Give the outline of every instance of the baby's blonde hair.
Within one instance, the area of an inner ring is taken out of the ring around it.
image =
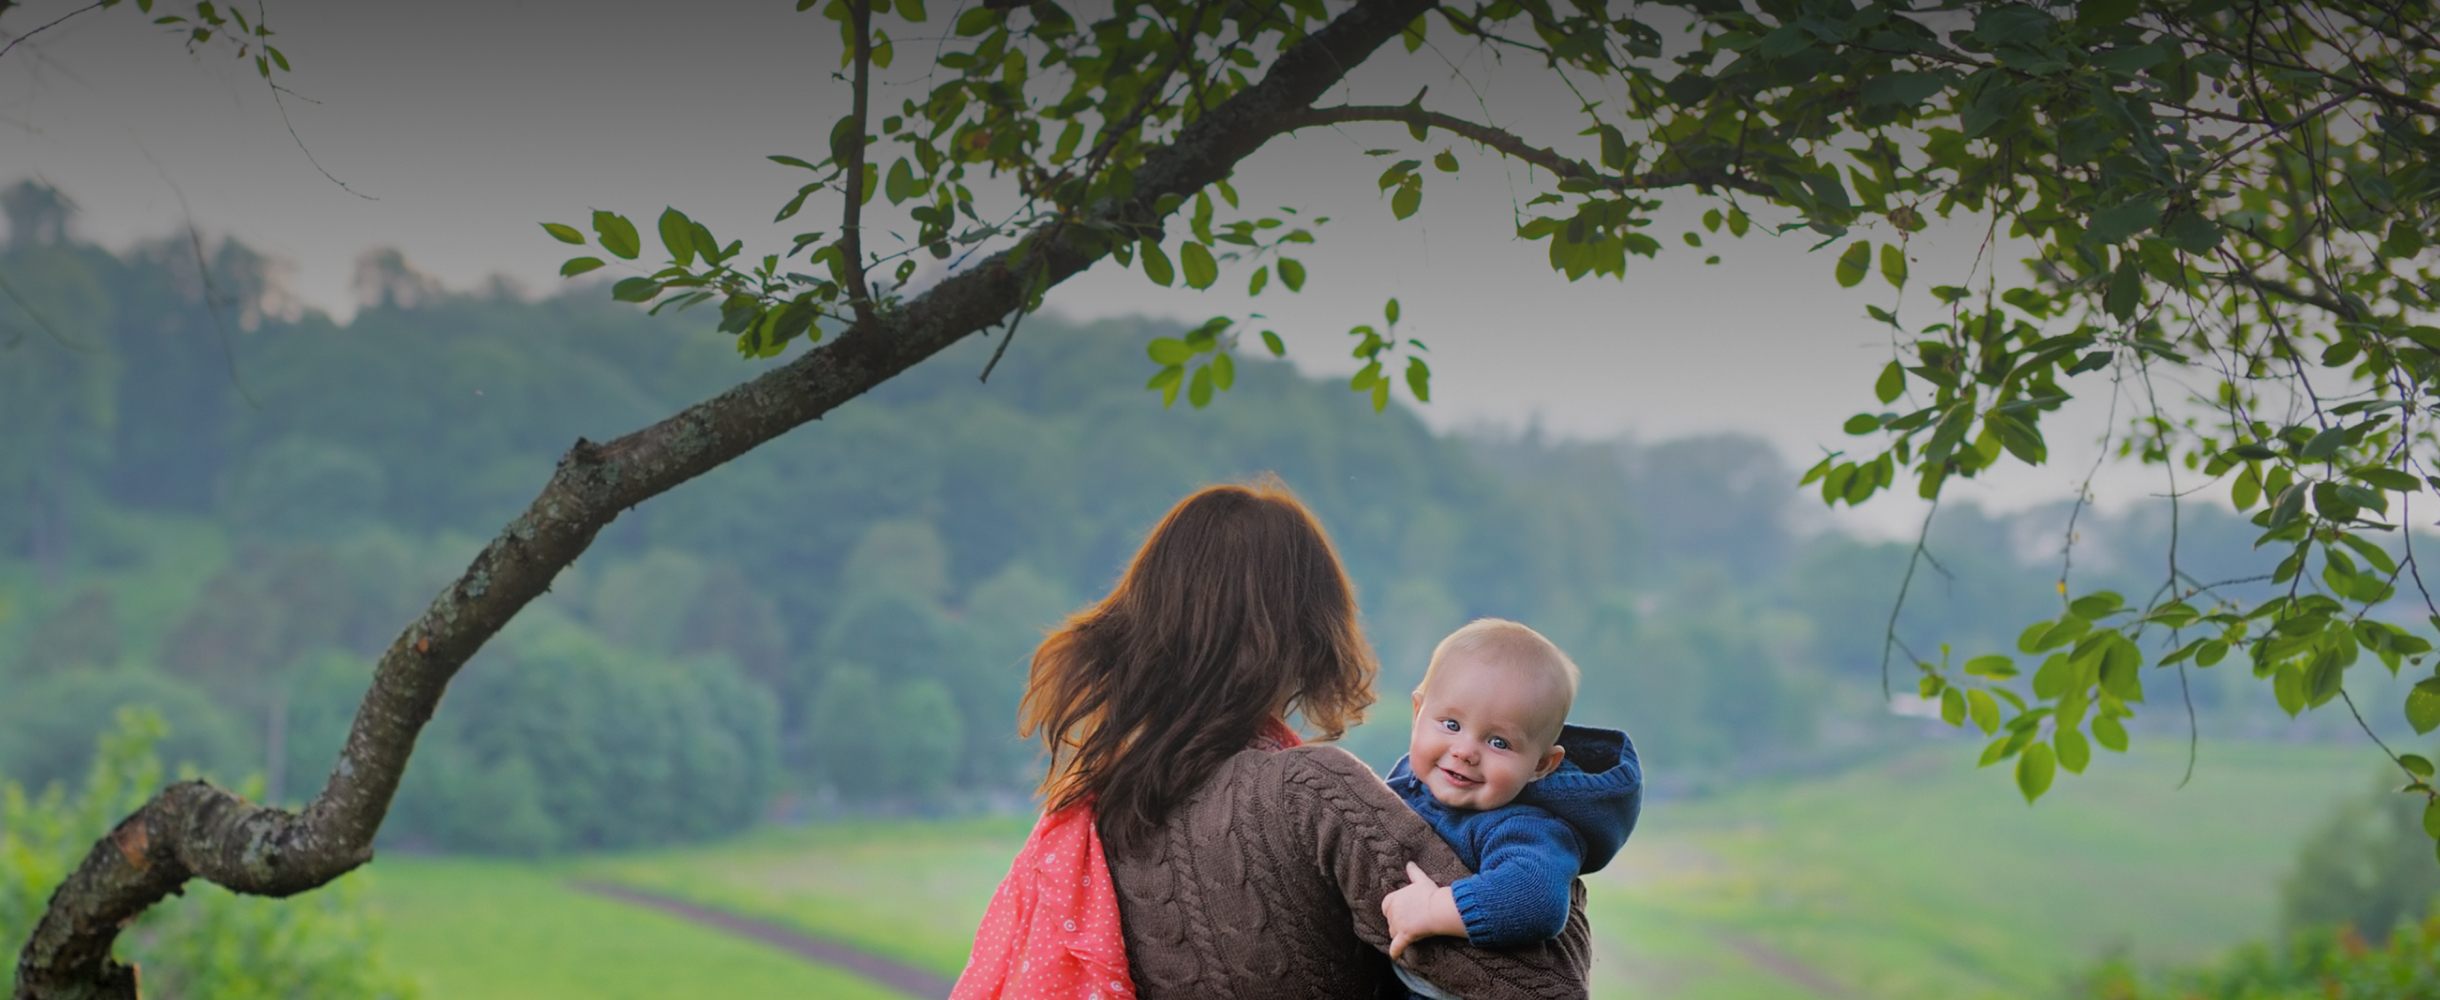
[[[1557,722],[1564,722],[1580,684],[1580,669],[1564,651],[1537,631],[1521,623],[1499,618],[1480,618],[1466,624],[1445,637],[1433,650],[1420,690],[1428,690],[1434,675],[1452,654],[1471,655],[1493,664],[1530,669],[1551,680],[1561,697]],[[1540,734],[1555,740],[1559,728],[1555,722],[1548,734]]]

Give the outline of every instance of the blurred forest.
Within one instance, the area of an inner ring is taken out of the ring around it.
[[[1587,671],[1576,717],[1633,731],[1665,796],[1754,773],[1823,767],[1946,727],[1886,712],[1881,696],[1882,630],[1911,546],[1825,531],[1786,460],[1755,438],[1562,441],[1532,431],[1438,434],[1400,407],[1379,415],[1342,385],[1244,354],[1235,389],[1204,410],[1160,408],[1142,346],[1175,328],[1148,320],[1071,324],[1030,318],[987,384],[975,382],[993,343],[965,343],[824,419],[627,515],[460,677],[424,741],[384,834],[393,842],[515,855],[688,839],[829,808],[962,809],[1020,806],[1038,765],[1012,727],[1026,657],[1046,626],[1107,588],[1148,526],[1194,486],[1275,471],[1319,512],[1342,550],[1385,665],[1377,716],[1349,744],[1382,766],[1404,748],[1404,698],[1437,637],[1475,615],[1513,616],[1551,634]],[[537,489],[567,445],[630,431],[752,374],[704,316],[648,316],[589,287],[538,300],[510,288],[445,291],[392,252],[363,260],[360,312],[346,325],[283,301],[270,262],[244,246],[179,237],[115,253],[72,240],[66,208],[40,188],[12,190],[0,336],[0,771],[34,788],[80,776],[119,706],[151,705],[171,724],[162,754],[229,781],[263,771],[273,800],[308,798],[327,772],[375,654]],[[1999,516],[1961,505],[1944,510],[1901,626],[1914,655],[2012,650],[2019,627],[2053,612],[2064,508]],[[2171,526],[2165,507],[2080,517],[2076,580],[2141,595],[2155,582]],[[2185,675],[2206,734],[2339,733],[2338,719],[2291,724],[2252,680],[2224,668]],[[2188,503],[2179,530],[2190,554],[2220,556],[2246,526],[2215,504]],[[2162,681],[2141,724],[2183,735],[2176,686]],[[2207,581],[2267,569],[2186,564]],[[1916,676],[1902,653],[1893,674],[1902,691]]]

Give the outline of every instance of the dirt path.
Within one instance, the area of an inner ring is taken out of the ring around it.
[[[616,884],[580,880],[569,883],[574,889],[663,912],[741,937],[766,943],[808,960],[839,966],[906,994],[926,1000],[947,1000],[953,981],[927,970],[816,938],[781,924],[706,908],[682,900]]]

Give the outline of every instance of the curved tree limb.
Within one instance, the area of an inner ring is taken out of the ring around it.
[[[1766,183],[1723,170],[1664,171],[1637,175],[1609,175],[1549,149],[1533,146],[1509,131],[1411,105],[1405,106],[1344,106],[1308,109],[1291,117],[1290,130],[1359,121],[1386,121],[1441,129],[1480,143],[1508,156],[1544,168],[1559,177],[1588,179],[1622,191],[1692,186],[1700,188],[1727,187],[1765,198],[1776,197],[1777,191]]]
[[[99,841],[59,888],[18,959],[15,1000],[134,1000],[137,972],[109,955],[121,927],[195,877],[247,894],[285,896],[314,889],[365,863],[420,733],[456,672],[621,513],[816,418],[1023,306],[1033,272],[1056,284],[1084,270],[1107,251],[1085,249],[1054,224],[895,310],[860,319],[835,341],[642,430],[600,445],[580,439],[561,459],[544,489],[381,655],[334,771],[317,797],[299,813],[256,805],[205,782],[184,782],[163,790]],[[1355,5],[1281,55],[1263,79],[1189,124],[1138,168],[1133,197],[1096,208],[1091,220],[1158,229],[1160,198],[1189,195],[1217,180],[1271,138],[1291,129],[1290,120],[1433,4],[1432,0],[1383,0]]]

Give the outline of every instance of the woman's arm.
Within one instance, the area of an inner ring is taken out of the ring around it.
[[[1359,760],[1333,746],[1281,751],[1284,822],[1265,825],[1287,831],[1298,843],[1284,846],[1305,851],[1322,874],[1339,888],[1360,939],[1386,954],[1392,938],[1380,906],[1384,895],[1409,883],[1406,867],[1411,860],[1443,886],[1471,874],[1451,849]],[[1567,925],[1557,938],[1514,948],[1482,950],[1453,939],[1430,939],[1408,946],[1401,961],[1443,989],[1474,1000],[1584,997],[1590,958],[1590,936],[1584,913],[1581,882],[1572,885]]]

